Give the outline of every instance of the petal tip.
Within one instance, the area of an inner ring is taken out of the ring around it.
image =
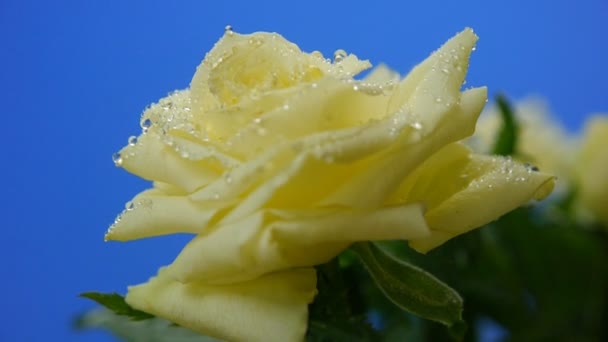
[[[554,176],[550,176],[545,182],[541,184],[534,194],[533,198],[538,201],[542,200],[549,196],[553,191],[554,190],[557,179],[558,178]]]

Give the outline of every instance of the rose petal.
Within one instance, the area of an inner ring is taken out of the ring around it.
[[[174,185],[191,192],[216,179],[221,175],[221,164],[211,161],[206,160],[198,161],[193,161],[186,159],[181,156],[172,148],[163,143],[160,135],[153,132],[149,132],[140,136],[136,145],[132,146],[127,146],[120,151],[122,161],[121,166],[128,171],[141,177],[148,180],[157,181]]]
[[[175,186],[171,184],[156,181],[154,182],[153,183],[153,188],[158,190],[167,195],[188,195],[188,192],[187,192],[181,188]]]
[[[385,64],[380,64],[373,68],[370,73],[363,79],[367,82],[379,84],[387,83],[391,83],[398,82],[400,78],[399,73],[391,69]]]
[[[225,208],[230,206],[230,203],[215,201],[210,203],[196,202],[185,196],[168,195],[157,189],[151,189],[138,194],[130,203],[128,208],[122,212],[119,219],[111,226],[105,236],[105,240],[124,241],[156,236],[181,233],[200,233],[204,231],[208,223]]]
[[[234,134],[235,127],[241,127],[242,119],[237,112],[227,118],[225,109],[240,106],[242,100],[277,90],[290,88],[305,83],[315,82],[325,76],[336,78],[349,78],[372,65],[367,61],[360,61],[353,55],[346,57],[341,63],[331,64],[319,54],[304,54],[297,46],[275,33],[267,33],[261,32],[249,35],[243,35],[232,32],[223,37],[207,55],[199,67],[191,82],[192,98],[195,112],[205,117],[209,131],[215,138],[226,139]]]
[[[373,120],[383,119],[389,114],[386,110],[389,97],[380,93],[371,94],[358,88],[364,85],[331,78],[324,78],[312,86],[304,87],[284,98],[290,99],[282,105],[269,111],[262,111],[240,127],[242,127],[229,142],[232,151],[240,156],[251,158],[270,146],[286,141],[293,141],[309,135],[338,130],[364,125]]]
[[[230,183],[221,178],[192,195],[195,200],[208,200],[220,193],[222,199],[234,199],[246,192],[250,192],[235,211],[228,216],[238,218],[246,216],[269,201],[275,192],[280,191],[291,198],[282,198],[283,207],[309,206],[321,200],[323,196],[349,178],[352,173],[367,169],[367,158],[375,153],[387,148],[396,140],[403,131],[412,130],[406,112],[398,112],[380,121],[373,121],[361,126],[342,130],[318,133],[293,142],[280,144],[269,148],[258,157],[231,170],[229,175]],[[323,177],[310,177],[317,174],[323,174]],[[250,189],[255,185],[259,185],[258,189]]]
[[[445,44],[412,70],[401,83],[391,99],[390,111],[398,110],[408,103],[414,113],[420,114],[420,119],[424,132],[431,131],[442,118],[443,113],[458,102],[460,97],[460,88],[464,80],[468,67],[468,63],[470,55],[478,38],[471,29],[467,28],[449,40]]]
[[[338,254],[351,243],[357,241],[407,239],[421,238],[429,234],[424,218],[422,206],[415,204],[381,208],[375,210],[357,211],[345,209],[341,210],[337,209],[280,210],[274,209],[264,210],[227,225],[220,225],[210,233],[197,236],[184,248],[171,267],[172,275],[181,282],[203,280],[215,283],[227,283],[252,279],[263,274],[281,269],[314,265],[326,262]]]
[[[476,88],[464,92],[459,106],[454,107],[446,113],[443,119],[451,121],[451,125],[441,125],[431,134],[416,139],[416,135],[410,135],[404,134],[402,139],[393,145],[389,151],[374,158],[363,172],[352,174],[336,192],[322,201],[319,205],[332,206],[343,206],[365,208],[373,207],[382,204],[404,178],[429,156],[444,146],[472,134],[476,120],[486,100],[486,88]]]
[[[146,283],[130,287],[126,299],[127,303],[135,308],[169,320],[182,326],[212,337],[233,341],[303,341],[307,326],[308,306],[316,294],[316,274],[313,268],[299,269],[266,275],[251,281],[217,286],[200,283],[183,284],[168,277],[168,270],[164,268]]]
[[[411,203],[422,202],[428,206],[426,218],[432,233],[430,237],[410,241],[410,246],[421,252],[425,252],[443,243],[452,237],[484,225],[496,219],[532,199],[541,199],[550,192],[554,184],[554,176],[533,171],[529,168],[508,158],[475,155],[467,148],[460,144],[452,144],[434,155],[412,174],[393,196]]]

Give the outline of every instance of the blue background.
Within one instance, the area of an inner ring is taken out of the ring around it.
[[[467,86],[489,85],[491,95],[502,90],[515,99],[533,93],[544,95],[557,115],[575,131],[590,112],[608,110],[608,52],[607,43],[608,1],[570,1],[414,1],[163,1],[50,1],[0,0],[0,137],[2,145],[2,231],[0,254],[2,265],[0,341],[111,341],[105,333],[73,333],[70,329],[71,316],[94,305],[75,296],[86,290],[124,291],[126,285],[145,281],[159,266],[170,262],[185,241],[185,237],[169,237],[121,244],[103,242],[104,231],[131,196],[148,186],[145,182],[113,166],[110,156],[125,144],[128,136],[139,133],[139,116],[144,107],[175,89],[187,87],[197,65],[230,23],[240,33],[262,30],[277,31],[306,51],[321,50],[327,56],[339,47],[375,63],[385,62],[403,74],[463,27],[472,26],[481,38],[472,60]]]

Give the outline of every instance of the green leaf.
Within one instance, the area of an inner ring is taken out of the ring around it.
[[[218,340],[200,334],[191,330],[181,327],[176,326],[171,322],[158,318],[154,318],[141,321],[135,321],[123,315],[119,315],[111,311],[104,308],[99,308],[94,310],[90,311],[76,317],[74,327],[78,330],[99,329],[103,329],[108,331],[123,341],[132,342],[217,342]]]
[[[136,321],[149,319],[154,318],[154,316],[142,311],[135,309],[128,305],[124,299],[120,294],[116,293],[111,293],[107,294],[95,292],[87,292],[79,295],[81,297],[90,299],[100,304],[108,309],[114,313],[118,315],[124,316],[128,316],[132,320]]]
[[[502,95],[498,95],[496,98],[496,102],[498,106],[502,119],[503,124],[495,143],[492,153],[505,156],[512,155],[516,152],[517,138],[519,128],[512,109],[506,98]]]
[[[448,326],[455,327],[461,333],[464,322],[462,320],[463,301],[457,292],[432,275],[417,267],[398,259],[375,244],[370,242],[353,244],[352,248],[357,254],[376,284],[388,299],[402,309],[424,318],[442,323]]]

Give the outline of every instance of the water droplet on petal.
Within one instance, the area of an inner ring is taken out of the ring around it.
[[[128,144],[131,146],[133,146],[137,144],[138,140],[139,139],[135,136],[132,136],[128,138]]]
[[[147,118],[141,122],[141,127],[143,132],[146,133],[148,130],[152,125],[152,121],[148,118]]]
[[[436,103],[441,103],[442,101],[443,100],[439,97],[438,96],[435,100]]]
[[[130,201],[125,204],[125,208],[127,211],[131,211],[135,208],[135,204],[131,201]]]
[[[260,46],[262,43],[262,39],[258,38],[250,38],[248,41],[249,44],[251,45]]]
[[[334,52],[334,63],[340,63],[347,55],[347,54],[343,49],[339,49]]]
[[[226,25],[224,29],[225,30],[225,34],[229,36],[232,36],[234,34],[233,29],[231,25]]]
[[[227,172],[224,176],[225,181],[227,184],[231,184],[232,182],[232,177],[230,172]]]
[[[422,128],[422,124],[419,122],[417,121],[411,124],[412,129],[413,128],[417,130],[423,129]]]
[[[534,172],[538,172],[539,170],[540,169],[536,166],[529,163],[524,163],[524,167],[525,167],[528,173]]]
[[[265,128],[261,127],[259,127],[256,131],[259,136],[265,136],[267,134],[267,130]]]
[[[112,155],[112,159],[115,165],[116,166],[118,167],[122,165],[123,160],[121,155],[120,152],[117,152]]]

